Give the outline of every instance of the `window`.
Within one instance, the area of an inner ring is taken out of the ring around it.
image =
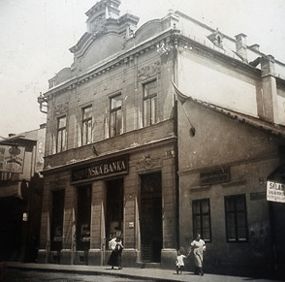
[[[92,141],[92,106],[89,106],[82,109],[82,145],[90,144]]]
[[[119,94],[110,98],[110,127],[109,125],[110,131],[110,137],[113,137],[121,134],[122,132],[122,99],[121,94]]]
[[[58,118],[57,129],[57,153],[62,151],[66,150],[66,142],[67,144],[66,135],[66,116]]]
[[[91,191],[92,193],[91,185],[86,185],[88,186],[77,187],[77,212],[76,217],[77,215],[76,222],[76,244],[77,250],[88,250],[90,247],[90,233],[91,211]]]
[[[57,191],[53,191],[52,194],[52,198],[51,219],[51,231],[50,229],[51,235],[51,250],[59,250],[62,248],[63,230],[63,224],[64,204],[64,195],[65,191],[63,190],[59,190]]]
[[[246,200],[245,195],[236,195],[234,196],[229,196],[225,197],[225,204],[226,226],[226,233],[228,242],[243,242],[248,240],[247,218],[246,209]]]
[[[197,233],[201,234],[202,239],[206,241],[211,241],[211,229],[210,208],[210,203],[209,199],[204,199],[200,200],[196,200],[192,201],[192,205],[193,223],[193,235],[195,238]]]
[[[157,82],[158,81],[154,80],[143,85],[143,122],[144,126],[148,126],[153,124],[157,122]]]

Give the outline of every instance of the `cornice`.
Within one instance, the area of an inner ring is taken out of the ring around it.
[[[115,151],[106,152],[102,155],[101,155],[72,163],[65,164],[61,166],[58,166],[49,168],[45,168],[41,173],[44,175],[51,173],[55,171],[60,171],[87,164],[97,161],[103,160],[107,158],[110,158],[130,153],[140,152],[141,151],[145,151],[145,148],[153,148],[160,147],[163,145],[171,144],[175,142],[177,142],[177,137],[173,135],[173,136],[168,137],[150,142],[145,144],[141,144],[137,146],[133,147],[129,147]]]
[[[135,57],[138,57],[148,52],[156,49],[158,55],[168,55],[172,49],[180,48],[180,52],[187,49],[192,52],[197,52],[210,58],[217,58],[226,63],[234,67],[238,67],[242,70],[246,70],[255,77],[260,77],[262,72],[258,69],[248,64],[212,48],[184,35],[180,33],[180,30],[174,28],[170,28],[127,50],[119,52],[105,59],[97,64],[91,69],[80,75],[72,78],[48,90],[44,95],[46,97],[50,97],[49,96],[63,93],[87,82],[94,78],[99,76],[128,63],[134,61]]]
[[[124,52],[120,52],[109,57],[100,62],[91,69],[84,73],[78,76],[72,78],[50,89],[46,92],[44,94],[45,97],[49,97],[51,95],[59,94],[75,88],[79,85],[86,83],[92,79],[112,70],[115,68],[133,61],[135,57],[138,57],[148,52],[156,49],[167,44],[171,41],[172,36],[179,35],[180,31],[176,29],[170,28],[157,35],[143,42],[138,45],[131,48]]]

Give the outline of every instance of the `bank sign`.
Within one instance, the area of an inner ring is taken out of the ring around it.
[[[285,203],[285,184],[283,184],[276,182],[271,181],[267,181],[267,200],[270,201],[274,202]]]
[[[25,152],[25,148],[23,147],[14,146],[0,145],[0,171],[5,172],[18,173],[22,173],[23,171],[24,156]]]
[[[74,182],[92,179],[100,179],[104,178],[118,175],[127,174],[128,172],[128,161],[129,163],[128,155],[124,155],[124,156],[117,157],[103,160],[90,163],[72,170],[72,182]]]

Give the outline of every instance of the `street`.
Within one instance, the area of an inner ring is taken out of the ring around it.
[[[71,273],[53,272],[26,271],[11,269],[7,269],[4,281],[7,282],[40,282],[44,281],[49,282],[47,281],[60,282],[79,282],[83,281],[90,282],[133,282],[131,281],[141,282],[146,280],[138,280],[130,279],[123,277],[118,277],[103,275],[87,275]],[[156,280],[152,280],[153,282]],[[147,281],[152,281],[148,280]]]

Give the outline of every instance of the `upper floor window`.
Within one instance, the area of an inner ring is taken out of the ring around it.
[[[82,109],[82,145],[90,144],[92,141],[92,106],[89,106]]]
[[[66,116],[65,116],[58,118],[57,123],[57,144],[56,149],[57,147],[57,153],[63,151],[67,149],[67,145],[66,130]]]
[[[144,126],[148,126],[153,124],[157,122],[157,82],[158,81],[154,80],[152,81],[144,84],[143,87],[143,124]]]
[[[122,98],[121,94],[119,94],[110,98],[110,122],[109,126],[110,130],[110,137],[113,137],[121,134],[122,132]]]
[[[203,199],[201,200],[194,200],[192,203],[193,226],[193,235],[195,238],[197,234],[200,234],[202,238],[206,241],[211,241],[211,228],[210,207],[210,203],[209,199]]]
[[[226,227],[226,233],[228,242],[243,242],[248,240],[248,232],[247,219],[246,204],[246,200],[245,195],[236,195],[232,196],[226,196],[225,199],[225,205]]]

